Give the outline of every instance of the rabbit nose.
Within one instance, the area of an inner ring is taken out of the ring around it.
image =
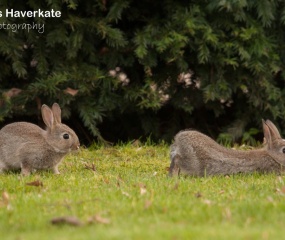
[[[79,150],[80,146],[80,143],[76,143],[74,144],[73,144],[72,148],[75,150]]]

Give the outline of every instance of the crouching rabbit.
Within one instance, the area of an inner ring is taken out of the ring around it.
[[[272,172],[277,173],[281,173],[285,165],[285,140],[283,140],[276,126],[269,120],[266,121],[262,120],[265,142],[264,148],[253,150],[234,150],[223,147],[207,136],[197,131],[192,130],[180,131],[175,137],[174,143],[171,146],[170,154],[171,162],[169,172],[169,176],[178,176],[180,172],[192,176],[200,176],[223,175],[239,173],[249,173],[256,172],[267,173]]]

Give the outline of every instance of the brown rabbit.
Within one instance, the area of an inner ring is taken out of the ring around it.
[[[53,169],[54,174],[59,174],[58,165],[65,155],[71,151],[79,149],[80,144],[77,136],[74,131],[67,126],[61,123],[61,110],[58,104],[54,103],[51,110],[48,106],[43,105],[41,109],[43,120],[47,127],[46,131],[36,125],[26,122],[18,122],[7,125],[0,130],[0,173],[5,170],[20,169],[23,175],[27,175],[36,169]]]
[[[174,143],[171,147],[170,154],[171,162],[169,172],[169,176],[178,176],[180,172],[193,176],[201,176],[222,175],[240,173],[245,173],[258,172],[267,173],[272,172],[277,173],[281,173],[282,169],[285,165],[285,140],[282,139],[275,125],[269,120],[266,121],[262,120],[265,140],[265,146],[260,149],[246,151],[229,149],[220,145],[206,135],[193,130],[180,131],[175,137]]]

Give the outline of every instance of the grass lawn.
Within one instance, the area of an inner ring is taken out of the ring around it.
[[[59,239],[64,240],[85,239],[194,239],[284,239],[285,229],[285,176],[255,174],[199,178],[183,177],[176,179],[168,178],[169,156],[169,147],[164,145],[152,146],[134,146],[130,144],[106,148],[97,146],[89,149],[82,149],[78,154],[67,156],[60,166],[61,175],[54,175],[50,172],[38,172],[26,177],[21,177],[19,173],[7,173],[0,175],[0,239],[27,240],[44,240]],[[69,219],[72,215],[76,220]]]

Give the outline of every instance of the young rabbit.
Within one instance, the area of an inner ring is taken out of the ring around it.
[[[265,146],[260,149],[244,151],[240,150],[234,150],[223,147],[207,136],[194,130],[188,130],[179,132],[175,137],[174,143],[171,147],[170,155],[171,161],[169,172],[169,176],[178,176],[180,172],[193,176],[201,176],[222,175],[240,173],[260,172],[265,173],[273,172],[276,173],[281,173],[282,169],[285,165],[285,140],[282,139],[275,125],[269,120],[266,121],[262,120],[265,140]]]
[[[47,127],[46,131],[36,125],[26,122],[18,122],[7,125],[0,130],[0,173],[5,170],[20,169],[23,175],[27,175],[36,169],[53,169],[54,174],[59,174],[58,165],[65,155],[71,151],[79,149],[80,144],[77,136],[74,131],[67,126],[61,123],[61,110],[58,104],[54,103],[51,110],[48,106],[43,105],[41,109],[43,120]]]

